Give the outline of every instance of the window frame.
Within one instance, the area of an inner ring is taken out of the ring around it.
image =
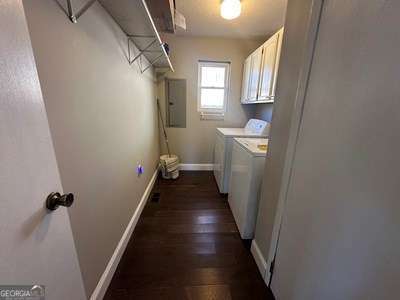
[[[212,61],[198,60],[198,70],[197,105],[198,112],[203,113],[214,113],[223,114],[226,112],[229,93],[230,85],[230,67],[231,63],[226,61]],[[202,67],[223,67],[225,70],[224,87],[219,87],[203,86],[201,85],[202,73]],[[222,109],[216,108],[206,108],[201,106],[201,93],[202,89],[219,89],[224,90],[224,100]]]

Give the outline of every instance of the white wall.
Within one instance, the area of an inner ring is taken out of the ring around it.
[[[264,41],[262,40],[248,40],[217,38],[208,38],[198,37],[165,35],[163,38],[170,46],[171,50],[170,56],[176,72],[167,74],[167,77],[187,79],[187,85],[186,128],[168,128],[167,131],[172,152],[178,155],[183,163],[213,163],[213,152],[215,136],[215,131],[217,127],[243,127],[249,118],[253,117],[255,108],[254,105],[241,105],[240,101],[243,63],[246,57]],[[200,116],[197,110],[197,98],[198,70],[197,68],[198,60],[231,61],[231,87],[229,93],[227,111],[224,121],[200,120]],[[164,81],[159,83],[158,90],[161,104],[164,108],[165,101],[164,92]],[[161,138],[162,152],[166,153],[164,139]]]
[[[24,4],[52,135],[64,190],[75,194],[76,200],[73,206],[69,209],[72,228],[87,294],[91,294],[123,233],[156,167],[159,152],[157,119],[155,101],[155,86],[149,71],[143,76],[136,66],[128,66],[126,37],[116,24],[97,2],[79,19],[77,24],[72,24],[55,0],[25,0]],[[145,174],[139,178],[135,173],[136,162],[141,162],[145,169]],[[86,1],[73,1],[74,7],[78,8]]]
[[[255,113],[255,118],[264,120],[270,122],[272,122],[272,120],[274,104],[270,103],[267,103],[263,104],[256,104]],[[276,102],[276,101],[277,100],[273,101]]]
[[[399,55],[400,49],[399,20],[400,1],[352,0],[324,0],[323,7],[313,61],[296,145],[296,149],[277,255],[275,274],[272,280],[272,289],[278,299],[326,299],[398,299],[398,286],[400,275],[400,203],[399,199],[400,191],[400,145],[399,134],[400,114]]]

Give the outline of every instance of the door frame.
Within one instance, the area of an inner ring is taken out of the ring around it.
[[[271,238],[270,246],[267,259],[267,266],[275,265],[275,258],[279,248],[279,240],[283,217],[285,213],[285,209],[288,192],[291,182],[292,177],[294,160],[299,136],[299,132],[302,124],[303,112],[308,89],[309,77],[311,72],[318,35],[321,16],[325,0],[313,0],[311,6],[308,19],[307,30],[301,70],[297,83],[296,97],[294,103],[294,108],[292,113],[289,137],[286,152],[279,195],[274,222]],[[272,278],[271,267],[266,269],[265,280],[266,283],[271,287]]]

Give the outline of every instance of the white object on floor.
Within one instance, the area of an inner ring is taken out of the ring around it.
[[[170,155],[166,154],[160,156],[160,164],[162,175],[163,178],[168,179],[175,179],[179,177],[179,160],[177,156],[172,154]]]
[[[253,238],[257,214],[258,210],[259,196],[264,169],[265,161],[267,150],[260,150],[268,143],[268,139],[252,138],[234,138],[232,150],[232,160],[230,186],[228,200],[231,209],[242,239],[249,239]]]
[[[230,170],[231,164],[232,145],[234,137],[253,137],[255,138],[268,137],[270,127],[270,123],[262,120],[254,119],[250,119],[244,128],[217,128],[216,135],[216,139],[214,151],[214,174],[220,193],[228,193],[229,189]]]

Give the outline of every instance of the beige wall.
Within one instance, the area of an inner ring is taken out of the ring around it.
[[[187,116],[187,124],[186,128],[168,128],[167,133],[169,136],[171,151],[180,157],[181,162],[186,163],[213,163],[213,151],[215,135],[215,129],[218,127],[240,127],[244,126],[248,119],[254,116],[255,105],[241,105],[240,100],[242,76],[242,70],[244,59],[264,41],[260,40],[244,40],[219,38],[183,37],[166,35],[162,38],[169,44],[171,51],[170,56],[176,72],[167,74],[169,78],[182,78],[187,79],[187,106],[186,110]],[[197,66],[198,60],[231,61],[231,87],[228,101],[227,112],[223,121],[200,120],[200,116],[197,110],[197,83],[198,71]],[[163,106],[165,102],[164,93],[164,81],[161,81],[158,86],[158,92],[160,97],[160,101]],[[166,152],[165,143],[161,138],[162,152]]]
[[[272,121],[268,154],[266,160],[264,175],[255,234],[255,240],[265,259],[267,259],[269,250],[272,231],[280,189],[286,153],[290,131],[291,119],[294,106],[297,89],[297,83],[299,79],[304,53],[306,31],[312,0],[291,0],[288,3],[281,57],[280,66],[277,82],[276,99],[274,105],[274,110]],[[263,106],[264,112],[268,110],[268,107]],[[256,114],[262,114],[258,110]]]
[[[256,104],[255,113],[254,117],[258,119],[261,119],[270,122],[272,122],[273,108],[274,104],[267,103],[265,104]]]
[[[72,228],[87,294],[91,294],[134,212],[156,166],[159,153],[157,119],[155,107],[155,86],[149,72],[144,75],[134,66],[129,66],[126,58],[127,52],[126,38],[120,29],[100,5],[96,3],[79,19],[77,24],[72,24],[55,0],[26,0],[24,3],[40,80],[64,190],[75,194],[77,202],[69,209]],[[146,172],[139,178],[135,173],[136,162],[142,162]],[[74,1],[74,6],[79,7],[78,1]]]

